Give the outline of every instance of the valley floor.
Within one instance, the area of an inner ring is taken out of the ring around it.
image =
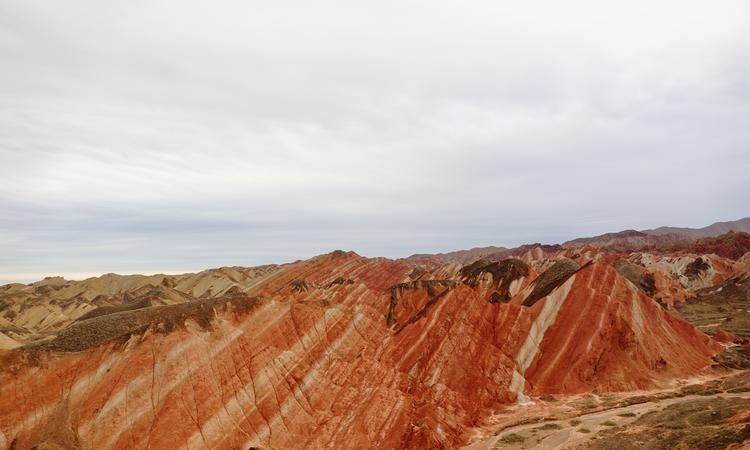
[[[684,380],[672,389],[598,396],[590,394],[560,397],[547,396],[527,405],[518,405],[496,412],[485,425],[476,429],[476,435],[464,450],[533,449],[547,450],[560,449],[595,450],[614,449],[674,449],[678,448],[701,449],[750,449],[750,371],[733,371],[719,376],[700,379]]]

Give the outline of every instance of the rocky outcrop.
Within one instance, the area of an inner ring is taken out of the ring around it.
[[[537,278],[533,282],[529,288],[528,294],[524,296],[523,303],[524,306],[533,306],[536,302],[549,295],[555,289],[561,285],[582,267],[576,262],[570,259],[564,257],[557,261]]]
[[[490,303],[508,303],[512,298],[520,289],[524,280],[528,278],[532,273],[532,269],[525,263],[518,259],[507,259],[499,261],[492,261],[478,260],[473,263],[463,267],[460,271],[460,277],[463,282],[472,287],[478,287],[485,284],[484,288],[492,291],[489,298]]]
[[[639,267],[646,274],[651,274],[655,277],[656,295],[662,290],[671,288],[670,283],[685,291],[679,297],[679,302],[689,297],[691,292],[718,284],[732,276],[738,266],[735,262],[715,255],[675,254],[634,253],[629,255],[627,261]],[[665,279],[672,280],[671,283]]]
[[[456,282],[452,280],[420,280],[401,283],[390,287],[390,299],[386,322],[388,326],[399,332],[406,326],[424,317],[433,305],[455,287]]]
[[[624,277],[630,281],[648,296],[652,297],[657,293],[656,280],[654,275],[641,267],[624,260],[618,260],[613,263],[613,267]]]

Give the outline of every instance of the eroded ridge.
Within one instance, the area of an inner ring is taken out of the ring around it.
[[[466,444],[474,428],[499,408],[519,403],[536,404],[540,396],[655,388],[676,378],[703,373],[723,346],[666,310],[611,265],[615,258],[601,253],[529,249],[518,259],[479,262],[471,264],[365,258],[351,252],[336,252],[265,271],[239,291],[212,278],[212,286],[225,286],[220,296],[164,302],[157,297],[131,305],[132,298],[80,317],[65,327],[40,333],[40,338],[0,353],[0,448],[23,450],[34,448],[113,449],[349,448],[452,449]]]

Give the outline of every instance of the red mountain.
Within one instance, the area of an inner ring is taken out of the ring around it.
[[[281,449],[363,448],[444,449],[464,446],[475,427],[501,406],[536,401],[540,396],[645,389],[669,385],[674,378],[702,374],[722,346],[696,328],[669,313],[613,267],[606,253],[584,252],[575,255],[529,248],[520,259],[481,260],[467,265],[364,257],[339,251],[297,263],[253,269],[227,269],[187,275],[83,280],[6,288],[2,313],[9,325],[2,332],[22,346],[0,352],[0,448],[151,449],[207,448],[216,449],[276,448]],[[59,310],[47,323],[28,320],[30,298],[36,315]]]

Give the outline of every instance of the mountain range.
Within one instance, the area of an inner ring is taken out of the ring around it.
[[[180,275],[107,275],[76,281],[53,277],[31,283],[0,286],[0,449],[280,449],[640,448],[710,448],[737,448],[750,442],[750,253],[750,218],[697,229],[671,228],[613,233],[551,245],[531,244],[512,249],[490,247],[400,259],[368,258],[342,249],[298,262],[254,267],[227,267]],[[703,411],[722,411],[720,415],[703,417],[691,407],[699,400]]]

